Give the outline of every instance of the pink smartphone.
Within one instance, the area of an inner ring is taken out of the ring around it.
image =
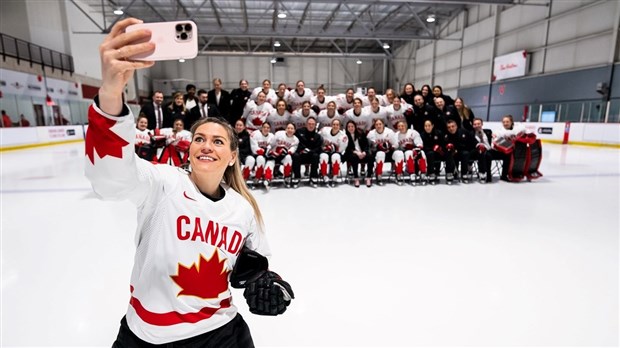
[[[156,48],[152,53],[133,56],[127,58],[133,60],[150,60],[157,61],[166,60],[189,59],[196,58],[198,51],[198,46],[197,42],[198,38],[197,25],[192,21],[187,20],[183,21],[161,22],[135,24],[126,28],[126,33],[140,29],[149,29],[152,33],[150,41],[156,44]]]

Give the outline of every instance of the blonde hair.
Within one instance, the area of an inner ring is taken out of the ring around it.
[[[234,132],[234,130],[228,122],[215,117],[206,117],[208,118],[201,119],[194,123],[190,130],[193,135],[200,126],[209,123],[214,123],[223,127],[227,133],[231,151],[237,152],[237,158],[232,166],[228,166],[225,171],[223,177],[224,182],[243,197],[252,206],[258,225],[259,231],[264,232],[264,221],[259,207],[255,199],[249,190],[243,178],[238,155],[238,139]]]

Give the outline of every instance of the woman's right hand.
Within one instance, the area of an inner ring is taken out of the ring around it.
[[[115,24],[112,28],[110,32],[99,47],[102,70],[102,84],[99,90],[99,106],[102,111],[111,115],[117,115],[121,113],[123,105],[123,101],[122,97],[125,86],[133,74],[136,69],[147,68],[153,66],[154,61],[134,61],[125,59],[138,54],[152,52],[156,47],[153,43],[148,42],[151,34],[149,30],[139,30],[125,34],[125,29],[130,25],[142,23],[142,21],[134,18],[127,18]]]

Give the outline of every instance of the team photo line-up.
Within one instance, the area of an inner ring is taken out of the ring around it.
[[[139,156],[155,163],[166,163],[177,166],[186,164],[192,136],[189,130],[198,120],[213,117],[224,119],[233,126],[239,141],[239,158],[245,182],[252,187],[260,185],[269,188],[273,182],[284,182],[286,187],[298,187],[302,177],[301,168],[304,164],[309,186],[316,187],[320,184],[332,187],[348,178],[356,188],[363,182],[366,186],[383,185],[387,176],[401,186],[406,180],[413,185],[437,184],[442,170],[447,184],[457,181],[468,183],[474,180],[474,173],[480,183],[492,183],[493,161],[501,161],[500,181],[520,181],[525,175],[529,179],[540,176],[540,141],[536,141],[534,134],[525,134],[525,128],[515,127],[512,115],[502,117],[502,130],[494,134],[488,129],[483,129],[483,120],[476,117],[460,96],[454,99],[444,94],[441,86],[424,85],[419,91],[409,82],[399,95],[389,87],[382,96],[369,86],[364,96],[350,88],[343,94],[328,96],[323,86],[318,87],[315,93],[299,80],[293,90],[281,82],[274,91],[269,80],[264,80],[261,87],[250,89],[246,80],[241,80],[238,88],[230,92],[222,89],[222,81],[215,77],[212,90],[196,90],[196,86],[187,84],[186,93],[174,92],[171,102],[165,105],[163,92],[154,91],[151,102],[142,106],[137,120],[135,147]],[[535,155],[524,152],[513,157],[514,143],[531,147]],[[390,172],[383,170],[386,162],[390,164]]]

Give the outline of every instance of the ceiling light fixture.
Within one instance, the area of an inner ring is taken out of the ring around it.
[[[389,49],[390,47],[391,46],[387,43],[383,43],[383,46],[381,46],[385,49]]]
[[[358,59],[356,62],[358,65],[362,64],[362,61]]]
[[[435,22],[436,18],[435,19],[435,15],[428,15],[426,21],[426,22],[431,23]]]
[[[124,10],[123,12],[122,8],[118,8],[112,12],[116,15],[122,15],[124,14]]]
[[[275,47],[280,47],[281,46],[280,42],[276,40],[273,45]]]
[[[279,12],[277,15],[278,18],[283,19],[287,17],[287,16],[285,12]]]

